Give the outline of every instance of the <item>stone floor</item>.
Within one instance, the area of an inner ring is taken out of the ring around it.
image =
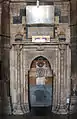
[[[50,110],[47,110],[43,109],[39,111],[39,109],[35,110],[32,110],[31,112],[24,115],[0,115],[0,119],[77,119],[77,113],[76,113],[69,115],[57,115],[50,112],[48,111]]]
[[[19,115],[15,116],[16,115],[9,115],[5,116],[7,115],[0,116],[0,119],[77,119],[77,114],[69,115],[59,115],[51,114],[51,117],[50,115],[46,116],[43,115],[43,116],[38,115],[40,116],[31,116],[30,114],[28,115],[21,115],[23,116]]]

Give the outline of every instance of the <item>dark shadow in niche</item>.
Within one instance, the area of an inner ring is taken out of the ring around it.
[[[26,16],[26,8],[22,8],[24,9],[20,9],[20,16]]]
[[[13,24],[22,24],[22,16],[13,16]]]
[[[61,21],[61,9],[56,6],[55,7],[55,16],[59,16],[59,24]]]

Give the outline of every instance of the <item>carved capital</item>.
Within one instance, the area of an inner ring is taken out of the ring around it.
[[[23,47],[23,45],[19,44],[18,44],[14,46],[17,51],[21,51]]]
[[[66,48],[66,44],[60,44],[59,47],[60,50],[65,50]]]

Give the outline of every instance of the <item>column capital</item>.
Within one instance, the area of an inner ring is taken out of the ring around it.
[[[14,46],[15,48],[15,50],[20,51],[22,50],[23,46],[22,44],[18,44]]]
[[[61,50],[65,50],[66,48],[66,44],[59,44],[59,49]]]

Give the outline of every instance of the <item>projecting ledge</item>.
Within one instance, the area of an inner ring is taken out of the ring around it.
[[[57,40],[55,42],[55,40],[51,42],[30,42],[32,41],[29,42],[28,40],[24,40],[22,41],[15,41],[10,44],[15,45],[19,45],[17,44],[22,45],[58,45],[62,44],[66,45],[70,45],[70,42],[65,42],[63,41],[61,42]]]

